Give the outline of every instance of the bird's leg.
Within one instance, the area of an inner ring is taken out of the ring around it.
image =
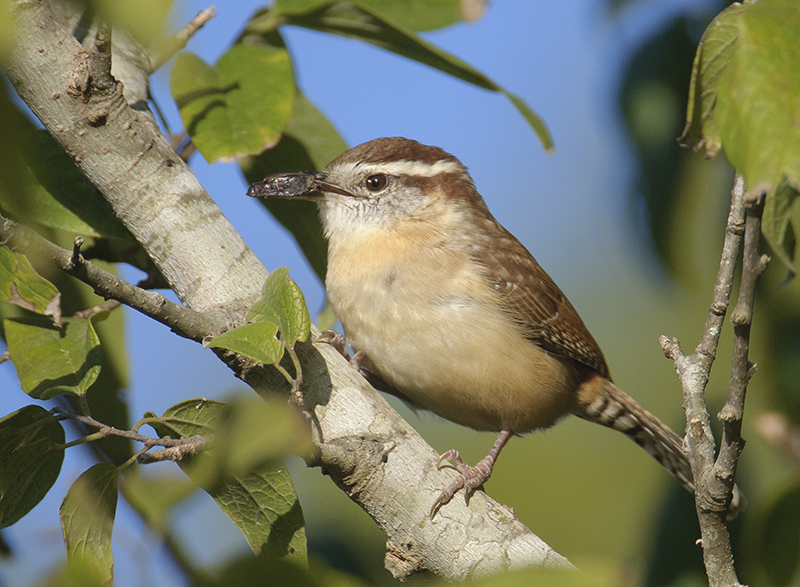
[[[513,435],[511,430],[503,429],[488,454],[474,466],[470,466],[463,462],[457,450],[453,449],[447,451],[440,456],[437,466],[441,467],[444,462],[451,462],[460,473],[451,485],[446,488],[434,502],[430,515],[432,519],[439,509],[450,501],[457,491],[463,488],[465,492],[465,499],[467,504],[472,493],[490,478],[494,464],[501,450]]]

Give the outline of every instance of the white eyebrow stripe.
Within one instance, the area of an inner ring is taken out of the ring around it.
[[[456,161],[444,159],[431,164],[419,161],[405,160],[376,163],[349,162],[341,166],[340,170],[346,174],[355,174],[385,173],[389,175],[399,176],[404,175],[422,177],[432,177],[444,173],[463,173],[463,167]]]

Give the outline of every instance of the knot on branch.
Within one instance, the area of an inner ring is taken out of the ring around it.
[[[321,465],[324,473],[329,475],[339,484],[344,486],[351,497],[363,492],[370,484],[373,478],[380,475],[389,453],[394,449],[395,445],[379,435],[369,436],[362,435],[357,437],[345,437],[334,439],[320,446]]]
[[[387,540],[386,546],[385,563],[385,568],[392,573],[394,578],[401,581],[422,569],[422,565],[421,561],[410,553],[412,547],[411,543],[407,544],[402,547],[397,547],[392,541]]]
[[[719,301],[715,301],[710,305],[710,310],[714,315],[719,316],[724,316],[728,308],[728,304],[724,302]]]
[[[746,326],[750,326],[752,322],[752,315],[747,311],[739,310],[741,309],[737,308],[731,313],[731,323],[736,327]]]
[[[733,478],[732,474],[726,474],[713,468],[703,477],[703,482],[698,487],[703,487],[704,491],[697,491],[696,496],[696,502],[697,508],[705,513],[720,517],[720,519],[726,519],[731,505],[733,485]]]
[[[81,99],[86,103],[90,98],[92,93],[91,70],[91,61],[89,53],[85,51],[79,51],[74,57],[74,63],[67,76],[66,90],[67,94],[77,99]]]
[[[680,344],[677,338],[669,338],[665,335],[659,336],[659,342],[666,357],[671,359],[674,361],[684,357]]]
[[[735,236],[740,237],[744,234],[745,230],[745,223],[743,219],[736,219],[728,224],[727,231]]]

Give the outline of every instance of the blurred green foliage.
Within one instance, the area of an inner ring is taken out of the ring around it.
[[[719,221],[726,214],[733,171],[721,157],[706,162],[696,153],[678,147],[675,140],[694,106],[690,98],[686,109],[692,63],[700,32],[709,24],[706,18],[679,17],[657,32],[635,53],[621,90],[620,102],[641,166],[640,182],[632,198],[643,198],[655,249],[673,277],[693,291],[710,293],[708,276],[714,274],[721,240],[716,232],[711,239],[707,227]],[[751,383],[745,419],[748,444],[739,472],[752,506],[733,525],[735,556],[743,583],[762,585],[796,585],[800,577],[798,570],[800,525],[795,511],[800,505],[800,480],[774,448],[767,445],[757,432],[762,412],[775,409],[796,423],[800,417],[800,307],[796,284],[781,288],[781,266],[772,266],[759,281],[754,322],[751,360],[758,362],[759,370]],[[670,503],[653,549],[646,585],[688,585],[703,578],[699,549],[689,545],[694,528],[685,524]],[[785,60],[800,57],[795,46],[785,40],[772,50],[781,53],[769,75],[793,75]],[[772,148],[797,135],[797,127],[783,122],[772,128]],[[782,9],[764,1],[759,7],[779,19]],[[749,113],[751,123],[766,125],[756,106]],[[780,100],[789,99],[798,108],[797,92],[781,92]],[[743,80],[762,97],[763,83]],[[729,144],[717,142],[724,152],[728,154]],[[750,7],[732,8],[734,16]],[[730,121],[722,136],[733,133]],[[752,45],[742,51],[758,52]],[[797,210],[787,210],[789,214],[797,218]],[[702,91],[698,80],[697,99]],[[727,39],[728,51],[734,41]]]

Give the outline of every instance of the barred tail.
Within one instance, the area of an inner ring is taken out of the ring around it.
[[[607,379],[599,376],[584,383],[578,391],[578,405],[575,414],[582,418],[605,426],[621,432],[638,444],[660,463],[693,495],[695,488],[690,464],[682,446],[683,439],[632,398]],[[735,516],[747,501],[735,485],[728,514],[729,518]]]

